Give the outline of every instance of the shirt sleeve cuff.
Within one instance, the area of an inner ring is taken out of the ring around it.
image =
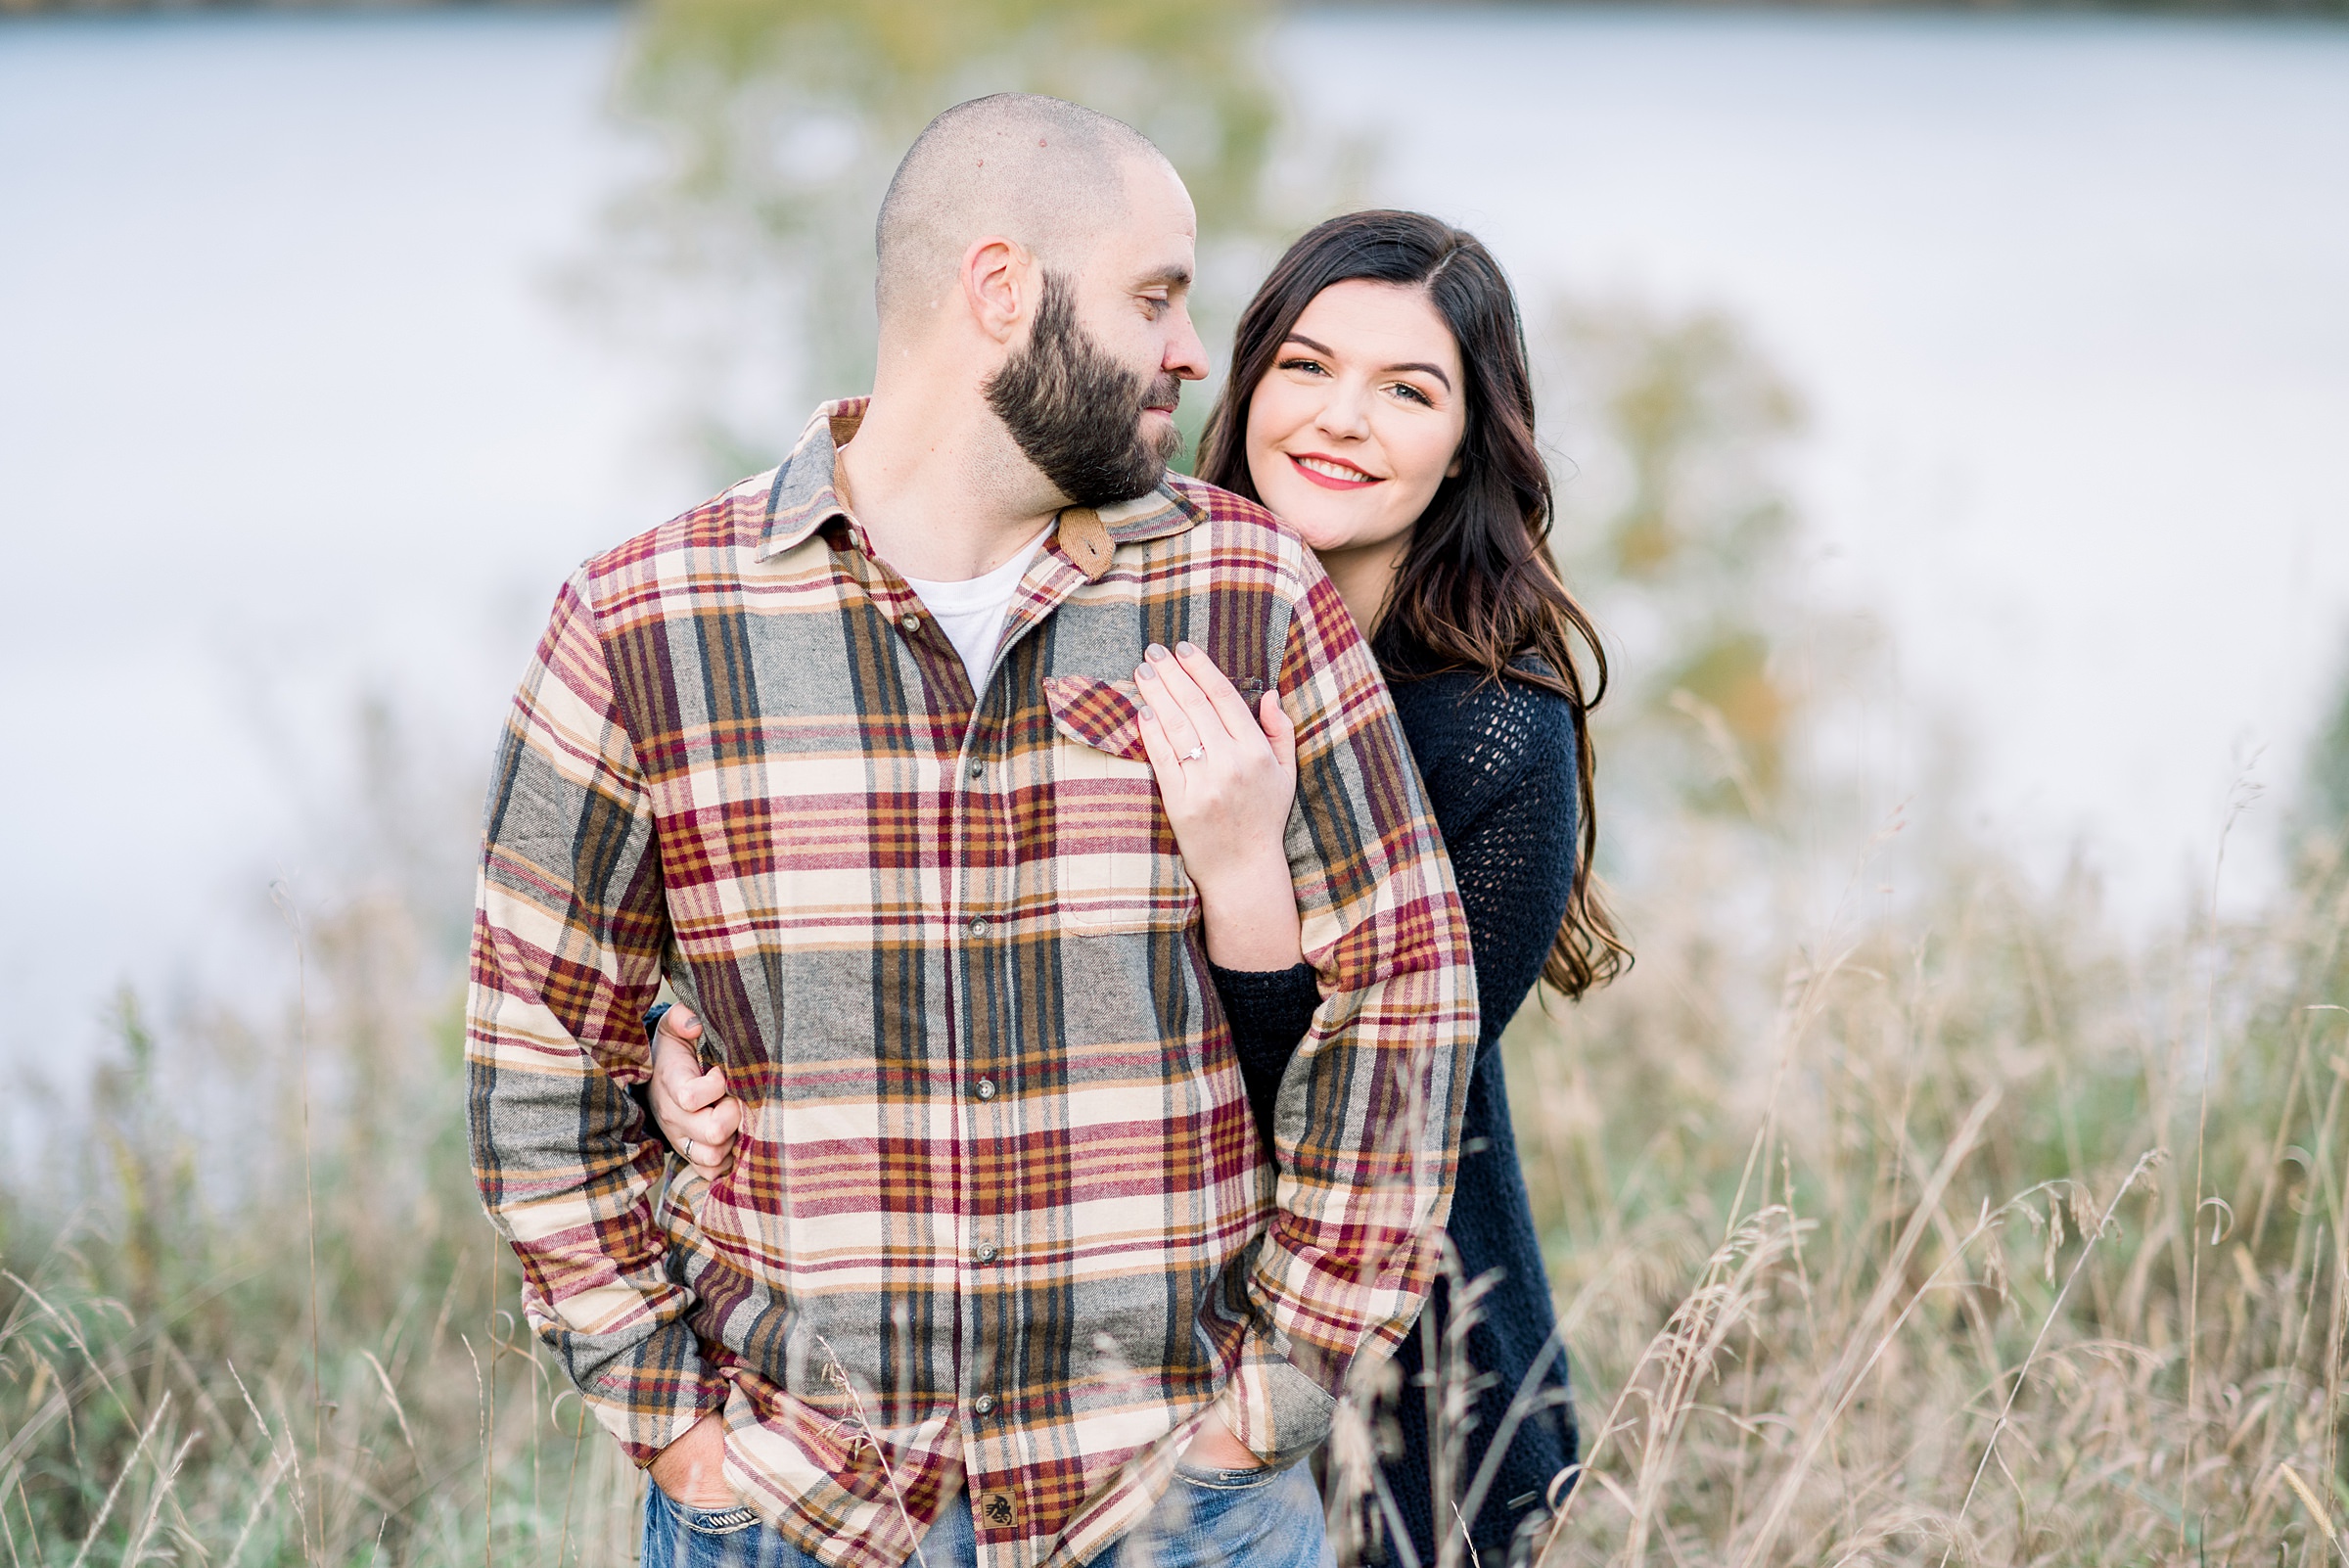
[[[1269,1467],[1285,1466],[1304,1456],[1329,1435],[1337,1403],[1332,1395],[1273,1349],[1261,1332],[1252,1332],[1218,1401],[1217,1409],[1236,1438]]]
[[[588,1403],[600,1422],[615,1435],[640,1469],[704,1416],[724,1407],[731,1387],[702,1354],[698,1340],[686,1322],[672,1319],[601,1372]]]

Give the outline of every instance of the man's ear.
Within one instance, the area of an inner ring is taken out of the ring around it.
[[[999,344],[1008,344],[1034,308],[1038,276],[1032,252],[1002,237],[988,237],[975,242],[966,253],[959,275],[966,303],[980,329]]]

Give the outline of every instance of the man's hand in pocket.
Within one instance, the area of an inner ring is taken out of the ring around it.
[[[696,1508],[711,1509],[736,1507],[741,1501],[723,1476],[724,1423],[717,1411],[707,1412],[686,1432],[658,1453],[648,1469],[652,1480],[670,1500]]]
[[[1182,1461],[1198,1468],[1225,1470],[1262,1469],[1266,1462],[1242,1444],[1232,1433],[1221,1413],[1212,1413],[1202,1424],[1182,1456]]]

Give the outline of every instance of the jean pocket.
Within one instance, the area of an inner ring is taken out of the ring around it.
[[[710,1536],[730,1536],[754,1529],[760,1524],[760,1516],[747,1506],[715,1510],[708,1510],[682,1505],[680,1509],[687,1530],[697,1535]]]
[[[706,1508],[679,1501],[663,1493],[662,1497],[686,1530],[695,1535],[710,1537],[731,1536],[756,1528],[760,1522],[759,1515],[750,1507],[738,1504],[720,1508]]]
[[[1198,1466],[1178,1461],[1174,1469],[1177,1478],[1196,1488],[1223,1492],[1254,1491],[1269,1485],[1284,1473],[1282,1469],[1267,1466],[1238,1469],[1222,1469]]]

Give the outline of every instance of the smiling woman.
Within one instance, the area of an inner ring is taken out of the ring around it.
[[[1459,349],[1425,288],[1358,278],[1332,285],[1312,299],[1283,337],[1274,368],[1259,381],[1249,404],[1247,441],[1273,459],[1251,467],[1266,502],[1313,547],[1360,626],[1373,626],[1393,582],[1411,530],[1445,480],[1458,476],[1465,411]]]
[[[1573,892],[1542,977],[1570,996],[1614,976],[1626,956],[1591,879],[1593,756],[1581,716],[1604,695],[1607,666],[1591,624],[1549,559],[1552,484],[1538,443],[1527,348],[1514,292],[1498,264],[1474,236],[1421,213],[1369,209],[1326,221],[1296,242],[1274,267],[1242,315],[1234,337],[1229,380],[1202,438],[1199,476],[1267,505],[1311,543],[1391,677],[1443,669],[1530,681],[1566,701],[1575,713],[1576,865]]]

